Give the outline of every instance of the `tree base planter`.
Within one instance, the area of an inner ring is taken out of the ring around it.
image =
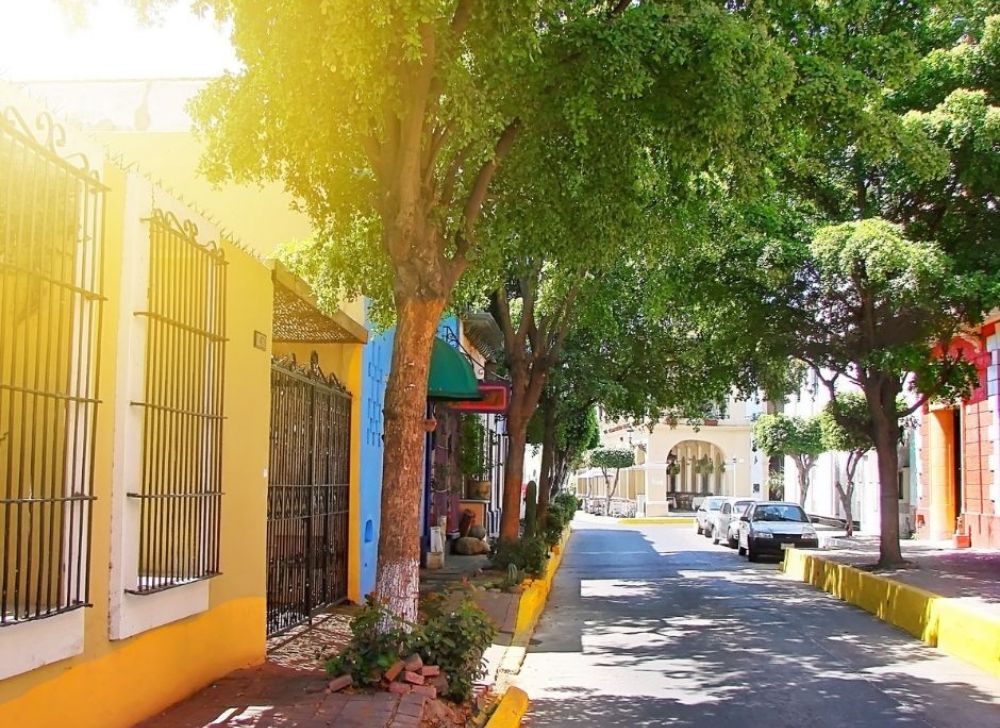
[[[489,500],[492,488],[492,482],[488,480],[481,480],[479,481],[468,481],[467,486],[467,497],[471,500]]]

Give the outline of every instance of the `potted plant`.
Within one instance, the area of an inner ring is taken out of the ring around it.
[[[486,476],[487,470],[485,454],[485,429],[479,416],[474,414],[464,414],[462,418],[460,438],[459,457],[459,464],[467,485],[467,494],[470,499],[485,500],[489,499],[492,483]]]

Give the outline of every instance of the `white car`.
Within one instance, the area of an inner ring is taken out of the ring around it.
[[[785,502],[760,502],[752,504],[740,518],[740,528],[738,544],[738,554],[747,556],[749,561],[756,562],[762,554],[772,554],[780,557],[784,550],[791,548],[818,548],[818,535],[808,516],[797,503]]]
[[[720,496],[711,496],[706,498],[698,507],[696,513],[696,532],[700,535],[711,536],[711,517],[720,509],[727,499]]]
[[[748,506],[755,502],[751,498],[729,498],[711,517],[711,537],[714,544],[725,541],[730,548],[736,548],[738,536],[739,517],[743,514]]]

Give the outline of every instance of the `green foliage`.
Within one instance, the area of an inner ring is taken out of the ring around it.
[[[423,622],[418,624],[405,624],[370,597],[351,622],[351,639],[340,654],[328,660],[326,667],[329,674],[350,674],[356,685],[367,686],[377,684],[383,672],[400,659],[414,653],[420,654],[425,664],[437,664],[448,679],[448,697],[462,702],[469,699],[474,681],[486,674],[482,656],[496,635],[496,630],[486,614],[470,599],[464,599],[454,610],[445,612],[435,607]]]
[[[555,496],[550,503],[546,518],[546,522],[544,526],[543,537],[548,547],[551,548],[559,542],[566,528],[572,520],[579,509],[579,502],[575,495],[566,491],[562,491]]]
[[[461,418],[461,424],[458,459],[461,471],[466,478],[473,479],[482,479],[486,473],[485,450],[485,430],[480,416],[476,414],[464,413]]]
[[[760,417],[754,424],[754,438],[759,449],[767,456],[781,455],[794,456],[802,455],[815,456],[825,452],[819,418],[809,418],[793,417],[782,414],[767,414]]]
[[[404,655],[410,654],[415,643],[413,628],[385,609],[370,596],[365,604],[351,621],[351,639],[340,654],[328,660],[326,667],[329,674],[350,674],[357,685],[364,686],[377,684],[383,672]]]
[[[525,502],[525,520],[524,533],[525,537],[530,538],[535,537],[537,528],[537,484],[533,481],[529,481],[526,487]]]
[[[496,629],[484,611],[477,607],[471,599],[464,599],[454,611],[431,616],[417,631],[414,641],[415,647],[425,664],[438,665],[448,678],[448,697],[458,701],[465,701],[470,699],[474,682],[485,675],[484,653],[496,636]]]
[[[590,462],[593,467],[597,467],[603,470],[627,468],[634,464],[634,454],[631,449],[617,448],[599,448],[594,450],[590,454]]]
[[[861,392],[838,393],[835,399],[828,402],[819,416],[825,450],[839,452],[866,452],[874,447],[873,425],[867,401]]]
[[[500,570],[505,570],[512,565],[516,567],[519,572],[538,576],[544,571],[548,557],[548,547],[544,539],[538,536],[532,537],[525,536],[515,541],[498,540],[494,543],[490,557],[492,568]]]

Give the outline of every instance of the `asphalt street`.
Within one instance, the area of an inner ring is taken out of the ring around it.
[[[571,726],[668,726],[763,727],[1000,726],[1000,680],[926,646],[864,612],[808,586],[785,579],[775,562],[754,564],[694,533],[694,526],[619,526],[606,519],[582,516],[577,521],[560,572],[517,681],[530,695],[531,707],[524,725],[536,728]]]

